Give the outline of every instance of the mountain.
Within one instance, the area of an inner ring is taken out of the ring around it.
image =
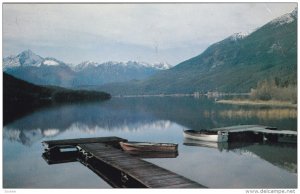
[[[170,68],[170,65],[166,63],[156,63],[152,64],[141,62],[132,61],[124,62],[112,62],[98,63],[90,61],[86,61],[76,65],[67,64],[54,58],[50,58],[48,57],[44,58],[34,53],[30,50],[26,50],[16,56],[10,56],[3,59],[3,71],[20,79],[39,85],[52,85],[66,87],[76,87],[94,85],[100,85],[113,82],[122,82],[132,80],[137,80],[144,79],[155,74],[160,71]]]
[[[43,60],[43,58],[38,55],[37,55],[30,50],[28,50],[24,51],[16,56],[10,56],[6,58],[3,59],[3,69],[5,70],[14,67],[20,67],[33,66],[37,67],[40,66]]]
[[[16,118],[34,110],[36,108],[42,107],[49,104],[56,103],[65,103],[81,101],[85,101],[98,100],[96,101],[106,100],[110,98],[110,94],[104,92],[100,92],[79,90],[72,90],[59,87],[45,87],[33,84],[14,77],[6,73],[3,73],[3,116],[4,124],[13,120]]]
[[[66,87],[70,86],[75,75],[75,74],[69,66],[63,62],[58,60],[54,58],[48,58],[50,57],[42,58],[41,56],[37,55],[30,50],[26,50],[16,56],[11,56],[3,59],[3,71],[18,78],[35,84],[42,85],[55,85],[59,86]]]
[[[148,94],[171,93],[186,93],[214,91],[231,92],[249,92],[251,88],[256,87],[258,81],[268,79],[277,79],[283,85],[291,84],[296,85],[297,81],[297,10],[296,10],[273,20],[249,34],[237,33],[221,41],[211,45],[201,54],[185,61],[184,61],[170,69],[162,71],[144,80],[124,83],[107,84],[99,88],[114,94]]]
[[[101,85],[107,83],[118,82],[122,82],[131,80],[136,79],[134,80],[139,80],[147,78],[155,74],[163,69],[170,68],[166,63],[151,64],[133,61],[123,62],[115,62],[111,61],[99,64],[91,61],[86,61],[74,67],[73,70],[77,73],[75,78],[73,80],[73,85],[76,86],[97,85]]]

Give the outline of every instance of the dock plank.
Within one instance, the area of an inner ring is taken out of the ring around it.
[[[152,188],[178,188],[182,187],[193,188],[205,188],[204,186],[175,173],[138,158],[130,155],[122,151],[112,147],[106,145],[102,143],[87,143],[77,145],[85,151],[90,153],[97,159],[111,166],[128,175],[141,183],[147,187]]]
[[[50,148],[54,146],[67,146],[65,145],[73,146],[77,146],[78,144],[93,143],[104,143],[115,142],[126,141],[128,140],[121,138],[112,136],[110,137],[103,137],[89,138],[85,138],[69,139],[59,140],[43,141],[42,144],[46,147]]]
[[[209,129],[212,131],[228,131],[229,133],[246,132],[248,131],[255,132],[270,134],[274,134],[291,135],[297,135],[297,131],[285,130],[273,130],[271,129],[275,127],[272,127],[260,125],[235,125],[237,126],[232,126],[217,128]]]

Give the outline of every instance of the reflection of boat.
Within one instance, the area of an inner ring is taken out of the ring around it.
[[[228,140],[228,132],[226,131],[217,131],[199,130],[200,131],[192,130],[186,130],[182,133],[184,133],[184,137],[187,138],[191,139],[204,141],[217,142],[227,142]]]
[[[195,140],[187,138],[185,138],[183,144],[183,145],[190,146],[196,146],[200,147],[215,148],[219,150],[219,151],[228,150],[229,148],[229,143],[227,142],[215,142],[205,141]]]
[[[131,151],[124,151],[127,153],[134,156],[141,158],[176,158],[178,156],[178,152],[177,151],[171,152],[160,152],[156,151],[154,152],[146,151],[148,152],[140,151],[133,150]]]
[[[178,147],[178,144],[166,143],[160,143],[142,142],[120,142],[120,146],[121,146],[123,150],[128,151],[151,151],[168,152],[176,152]]]

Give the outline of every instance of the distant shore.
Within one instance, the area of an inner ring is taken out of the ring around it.
[[[297,108],[297,104],[294,104],[290,102],[284,101],[269,100],[269,101],[256,100],[242,99],[233,99],[229,100],[220,100],[216,101],[216,103],[225,104],[243,105],[245,105],[261,106],[262,105],[267,106],[282,107],[286,107]]]

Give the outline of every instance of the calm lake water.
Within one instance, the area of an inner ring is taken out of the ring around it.
[[[110,188],[110,186],[98,176],[79,162],[75,162],[60,164],[48,165],[42,157],[43,149],[41,142],[46,140],[109,136],[116,136],[130,140],[137,141],[171,142],[179,144],[179,155],[175,158],[151,159],[144,159],[157,165],[177,173],[208,187],[215,188],[297,188],[297,146],[293,144],[274,143],[232,144],[224,144],[194,145],[183,137],[183,129],[204,129],[241,124],[259,124],[273,126],[287,130],[297,130],[297,110],[292,108],[251,107],[217,104],[213,101],[205,98],[181,97],[148,97],[146,98],[114,98],[105,102],[54,106],[40,109],[4,126],[3,133],[3,188]]]

